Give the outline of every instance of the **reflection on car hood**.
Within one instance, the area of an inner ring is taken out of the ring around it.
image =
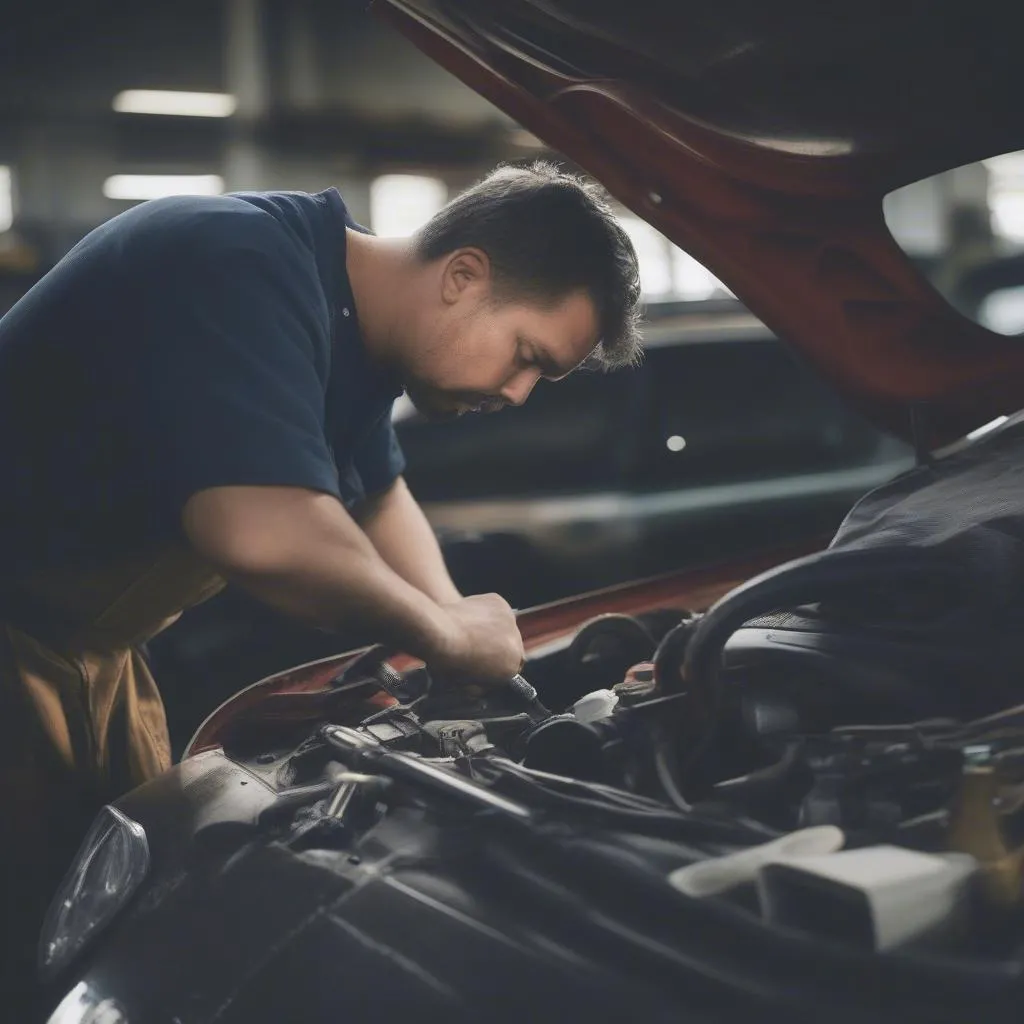
[[[1018,109],[1023,64],[1006,40],[1005,16],[992,0],[884,2],[880,0],[716,0],[709,2],[645,0],[378,0],[377,8],[430,56],[604,183],[615,196],[709,267],[757,314],[874,420],[908,437],[916,421],[923,440],[937,445],[1024,405],[1024,345],[984,330],[956,313],[918,274],[892,239],[882,216],[882,197],[894,188],[967,162],[1024,147],[1024,127]]]

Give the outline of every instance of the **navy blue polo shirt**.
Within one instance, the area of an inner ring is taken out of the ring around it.
[[[313,195],[294,192],[243,193],[219,197],[175,197],[137,205],[89,234],[0,320],[0,578],[49,565],[92,564],[179,538],[182,505],[198,490],[223,485],[295,486],[333,494],[349,507],[390,485],[404,467],[391,425],[390,406],[402,389],[396,378],[370,361],[359,333],[357,313],[345,267],[345,226],[357,228],[336,189]]]

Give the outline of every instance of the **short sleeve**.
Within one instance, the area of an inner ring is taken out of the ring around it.
[[[405,470],[405,459],[393,428],[389,411],[376,422],[353,454],[353,464],[360,478],[364,493],[369,496],[382,492],[390,487]]]
[[[140,430],[164,498],[179,510],[191,495],[206,488],[233,485],[294,486],[339,495],[337,473],[324,433],[324,379],[329,356],[330,320],[311,254],[299,247],[272,217],[250,208],[237,212],[221,209],[188,230],[180,230],[137,274],[138,286],[134,296],[143,330],[128,355],[127,380],[134,394]]]

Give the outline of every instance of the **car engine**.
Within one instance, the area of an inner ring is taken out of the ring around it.
[[[676,1022],[681,1006],[707,1012],[694,1019],[961,1023],[1017,1020],[1024,987],[1024,707],[1006,706],[1006,659],[976,658],[973,673],[925,685],[943,640],[933,616],[918,635],[903,621],[881,646],[903,656],[880,659],[877,633],[864,640],[862,626],[768,572],[701,613],[670,605],[638,614],[603,614],[532,649],[522,675],[490,689],[457,686],[378,647],[334,663],[326,687],[273,694],[225,717],[215,742],[105,810],[51,914],[42,945],[44,969],[59,979],[78,963],[92,1003],[116,998],[127,1019],[241,1021],[371,1019],[477,1020],[561,1021],[570,1003],[577,1020]],[[962,649],[967,634],[945,629]]]
[[[424,668],[395,672],[382,649],[372,649],[347,667],[339,683],[372,682],[392,700],[363,718],[328,723],[287,750],[227,749],[231,757],[273,774],[280,795],[261,817],[291,849],[356,846],[395,806],[434,802],[449,813],[538,837],[604,833],[687,896],[725,902],[769,925],[860,951],[939,950],[965,957],[1010,958],[1024,935],[1021,902],[1024,865],[1024,706],[966,721],[946,716],[899,721],[867,691],[860,708],[850,691],[830,705],[819,684],[779,686],[778,674],[730,664],[717,650],[713,700],[693,678],[695,647],[709,618],[671,607],[638,616],[603,615],[585,623],[569,641],[543,653],[507,686],[471,695],[430,678]]]

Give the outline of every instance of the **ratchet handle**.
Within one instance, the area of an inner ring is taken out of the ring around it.
[[[509,688],[526,704],[530,707],[533,713],[543,718],[551,717],[551,713],[540,701],[536,690],[522,675],[517,673],[509,681]]]

